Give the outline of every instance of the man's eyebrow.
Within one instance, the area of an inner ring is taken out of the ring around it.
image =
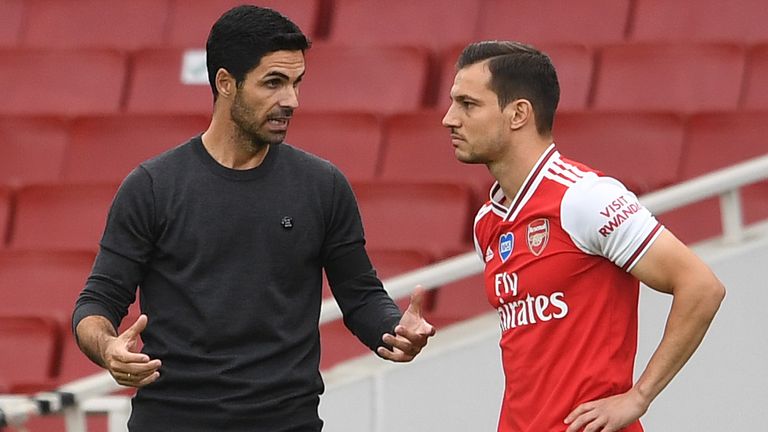
[[[452,98],[458,102],[468,102],[466,101],[473,102],[478,102],[478,100],[468,95],[464,94],[459,94]]]
[[[286,74],[282,72],[276,71],[270,71],[262,77],[262,80],[266,80],[274,78],[279,78],[286,81],[290,81],[290,77]],[[301,80],[306,72],[302,72],[302,74],[297,77],[296,80],[297,82]]]

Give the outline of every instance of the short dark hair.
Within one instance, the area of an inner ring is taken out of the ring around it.
[[[560,89],[555,69],[549,57],[532,46],[512,41],[483,41],[470,44],[460,54],[457,64],[457,70],[488,59],[491,78],[489,87],[497,96],[502,109],[514,100],[522,98],[529,100],[534,108],[537,131],[541,134],[546,134],[551,132],[560,95]]]
[[[242,85],[247,73],[258,66],[263,56],[272,52],[284,50],[307,50],[312,43],[292,21],[278,12],[271,9],[250,5],[241,5],[233,8],[223,14],[212,27],[206,44],[208,76],[215,102],[218,96],[215,81],[217,71],[222,67],[235,77],[238,86]]]

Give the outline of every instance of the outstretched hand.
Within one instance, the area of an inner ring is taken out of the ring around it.
[[[141,332],[147,327],[147,316],[142,314],[131,327],[117,337],[110,338],[103,350],[102,356],[106,367],[117,383],[125,386],[138,387],[146,386],[159,378],[160,360],[156,359],[152,360],[145,354],[138,351],[138,339]]]
[[[411,302],[395,329],[395,335],[387,334],[383,335],[382,340],[392,348],[391,350],[384,347],[379,347],[376,352],[383,358],[396,362],[409,362],[419,354],[422,349],[427,343],[429,338],[435,334],[435,328],[425,320],[421,313],[421,309],[425,292],[423,288],[417,286],[415,291],[411,296]]]

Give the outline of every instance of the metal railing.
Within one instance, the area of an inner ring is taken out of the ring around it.
[[[20,426],[31,416],[54,414],[65,416],[68,432],[86,432],[85,413],[94,412],[109,414],[109,432],[125,431],[130,408],[129,399],[123,396],[104,396],[122,389],[106,371],[65,385],[55,391],[29,396],[0,396],[0,427],[5,425]],[[722,240],[727,243],[740,241],[744,234],[740,193],[741,186],[768,179],[768,154],[640,197],[640,201],[656,215],[708,198],[719,196],[723,232]],[[480,273],[484,265],[474,252],[469,252],[384,281],[385,288],[393,298],[398,299],[409,296],[417,284],[428,290]],[[341,312],[334,299],[325,299],[321,305],[320,324],[341,318]]]

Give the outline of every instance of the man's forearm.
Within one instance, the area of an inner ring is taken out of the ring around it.
[[[103,368],[107,368],[103,356],[105,346],[108,340],[117,336],[116,330],[109,320],[103,316],[93,315],[84,318],[79,322],[76,328],[76,335],[78,344],[82,352],[92,361]]]
[[[724,294],[724,288],[715,280],[679,292],[675,295],[667,321],[663,337],[660,343],[634,387],[643,397],[649,405],[669,383],[685,364],[699,346],[713,319],[720,305]]]

